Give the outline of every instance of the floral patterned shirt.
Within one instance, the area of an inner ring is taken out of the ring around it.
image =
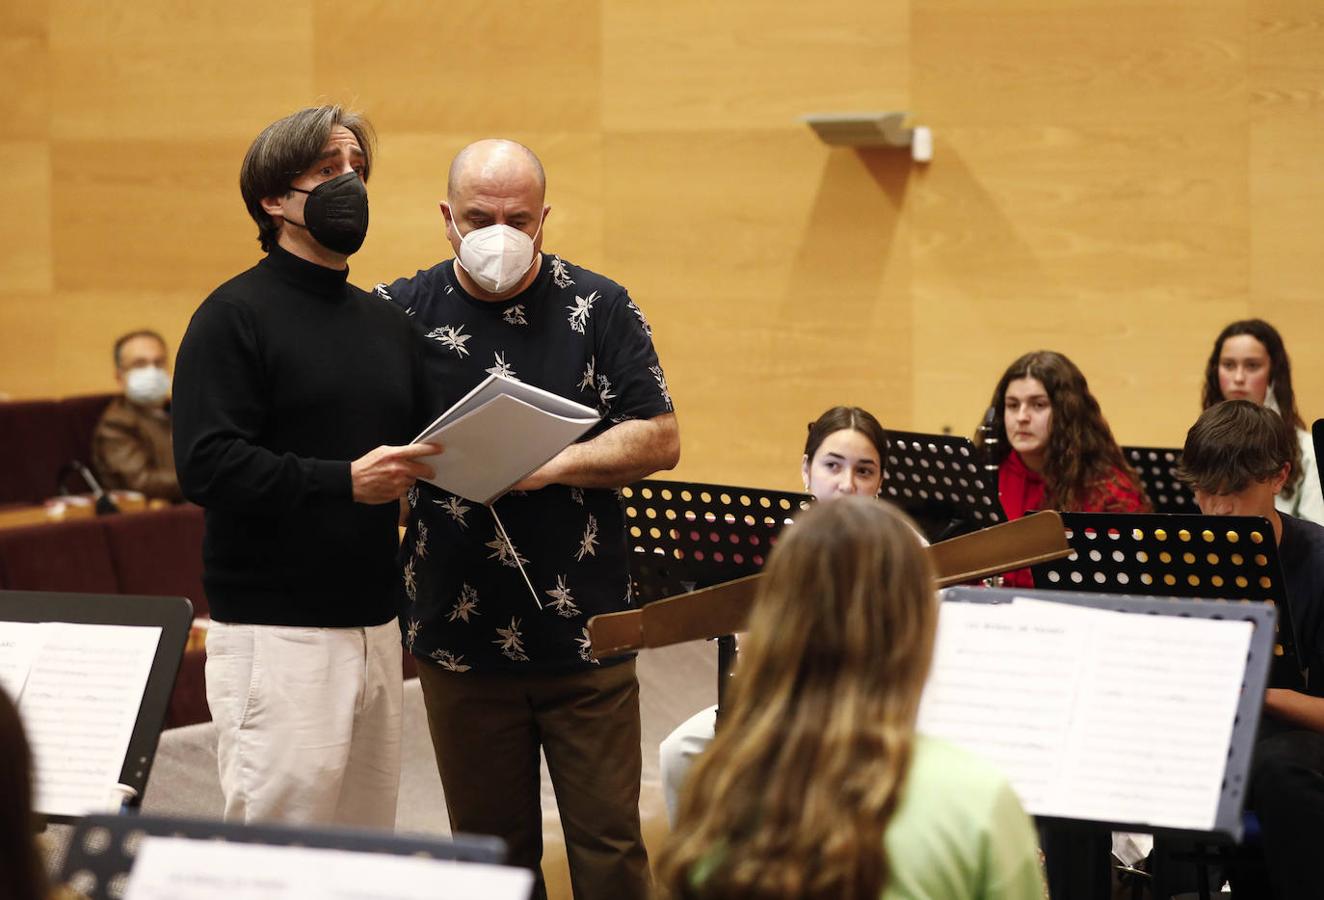
[[[401,552],[402,625],[407,646],[417,656],[458,672],[572,671],[592,666],[586,623],[591,616],[632,606],[624,518],[616,491],[552,485],[536,492],[510,492],[492,504],[510,541],[505,540],[490,509],[421,482],[409,493],[410,517]],[[380,296],[403,307],[442,351],[431,355],[432,375],[446,404],[455,402],[491,373],[501,373],[597,409],[604,419],[581,439],[588,440],[624,420],[653,418],[674,409],[645,317],[623,287],[602,276],[545,253],[540,273],[530,287],[506,301],[490,302],[471,297],[458,285],[451,260],[376,289]]]

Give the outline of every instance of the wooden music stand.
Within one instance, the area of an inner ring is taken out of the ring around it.
[[[587,623],[594,657],[598,659],[646,648],[661,647],[692,640],[716,638],[743,630],[753,605],[761,575],[755,574],[648,604],[641,609],[595,616]],[[1065,557],[1070,553],[1060,515],[1049,510],[929,546],[928,550],[940,588]]]

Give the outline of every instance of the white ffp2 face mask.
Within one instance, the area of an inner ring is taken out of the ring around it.
[[[164,369],[154,366],[142,366],[129,370],[125,375],[125,394],[130,401],[138,405],[153,406],[162,403],[169,394],[171,383],[170,376]]]
[[[466,273],[484,290],[495,295],[509,290],[527,273],[534,261],[534,248],[537,235],[541,229],[541,220],[536,234],[532,237],[509,225],[497,224],[475,229],[462,236],[457,260]],[[452,225],[459,235],[458,223],[452,218]]]

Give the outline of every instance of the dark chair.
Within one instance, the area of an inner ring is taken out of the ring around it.
[[[192,602],[195,617],[207,617],[209,610],[203,586],[202,546],[204,527],[203,509],[188,504],[180,506],[103,518],[101,522],[106,532],[110,555],[117,575],[120,594],[185,596]]]
[[[121,593],[105,530],[99,520],[81,519],[57,523],[0,530],[0,577],[7,589],[16,590],[114,594]]]
[[[203,569],[201,552],[204,526],[203,510],[191,504],[164,509],[104,517],[99,520],[105,532],[111,558],[117,574],[120,594],[182,596],[192,601],[195,617],[207,617],[209,610],[202,582]],[[165,725],[169,728],[210,721],[205,689],[205,650],[198,649],[185,651],[168,707]]]
[[[73,458],[72,440],[64,412],[58,401],[47,400],[0,402],[0,505],[36,504],[57,493],[58,474],[63,466]]]

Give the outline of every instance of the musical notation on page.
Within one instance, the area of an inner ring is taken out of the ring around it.
[[[118,782],[160,637],[160,627],[83,624],[48,622],[35,625],[35,649],[18,704],[36,764],[35,809],[46,815],[78,816],[111,808],[112,789]]]
[[[1023,598],[1004,604],[943,602],[932,672],[920,707],[919,730],[951,741],[991,761],[1004,772],[1031,814],[1098,821],[1141,823],[1174,828],[1207,829],[1213,827],[1253,626],[1247,621],[1133,614]]]
[[[209,841],[173,837],[145,837],[126,887],[126,900],[287,900],[312,896],[356,900],[424,900],[429,897],[450,900],[522,900],[531,894],[534,875],[527,869],[457,861],[317,848]]]

